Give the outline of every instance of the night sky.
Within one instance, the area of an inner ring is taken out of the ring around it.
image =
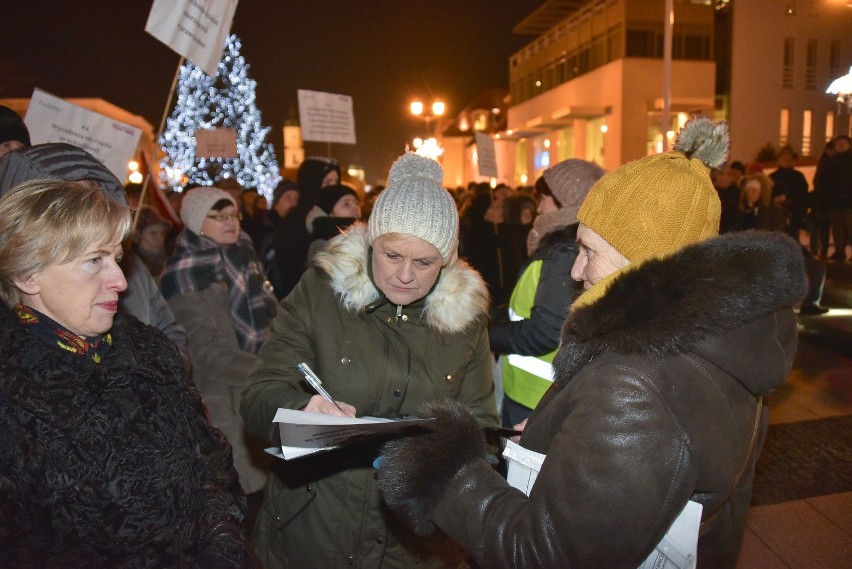
[[[404,151],[405,142],[423,131],[423,122],[409,116],[408,102],[414,97],[444,99],[452,116],[485,88],[508,86],[508,57],[535,38],[512,34],[512,28],[543,2],[539,1],[434,0],[429,2],[358,0],[240,0],[231,30],[241,38],[250,76],[257,81],[257,103],[280,163],[282,154],[282,127],[291,109],[295,110],[297,88],[338,93],[353,97],[357,145],[332,144],[331,152],[345,166],[354,162],[365,168],[368,184],[385,178],[391,162]],[[144,31],[151,0],[1,0],[0,5],[0,97],[30,97],[35,87],[65,98],[99,97],[144,117],[157,129],[160,123],[180,56]],[[328,150],[326,143],[306,143],[306,155],[326,155]]]

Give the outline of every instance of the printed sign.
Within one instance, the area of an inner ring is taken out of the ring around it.
[[[233,127],[209,129],[196,129],[194,134],[196,139],[196,157],[217,158],[238,158],[236,143],[236,133]]]
[[[53,143],[67,143],[82,148],[97,158],[121,181],[127,177],[127,165],[134,155],[141,135],[141,130],[71,103],[43,91],[35,89],[25,117],[25,121],[33,144]]]
[[[215,77],[226,39],[231,27],[238,0],[154,0],[145,28],[148,33],[200,68],[210,76]]]
[[[299,112],[303,140],[335,143],[356,144],[352,99],[350,96],[322,92],[303,90],[298,90]]]
[[[478,156],[479,172],[480,176],[496,178],[498,175],[494,145],[494,141],[490,135],[478,131],[474,133]]]

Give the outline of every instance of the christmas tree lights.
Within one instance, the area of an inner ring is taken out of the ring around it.
[[[182,65],[179,74],[176,105],[158,142],[165,153],[160,162],[160,181],[162,186],[178,191],[188,184],[213,185],[222,178],[235,178],[245,188],[255,188],[271,202],[272,191],[281,178],[273,147],[264,141],[271,128],[261,124],[261,114],[255,103],[256,82],[248,76],[249,67],[240,53],[241,43],[237,35],[229,35],[215,78],[209,76],[189,61]],[[237,158],[215,158],[196,156],[195,129],[213,129],[233,127],[236,134]]]

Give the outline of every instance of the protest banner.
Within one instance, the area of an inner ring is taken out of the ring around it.
[[[82,148],[100,160],[122,183],[127,175],[129,162],[135,154],[142,130],[73,104],[39,89],[35,89],[24,120],[30,133],[32,144],[55,143],[67,143]]]
[[[224,46],[231,27],[238,0],[154,0],[145,28],[148,33],[200,68],[210,76],[215,77]]]
[[[236,130],[232,127],[208,129],[195,129],[196,148],[195,153],[196,157],[217,158],[237,158],[238,156],[236,141]]]
[[[333,143],[356,144],[352,97],[346,95],[304,90],[298,90],[299,113],[303,140]]]
[[[474,133],[477,150],[479,169],[479,175],[488,177],[497,178],[498,174],[494,144],[494,141],[491,136],[485,133],[478,131]]]

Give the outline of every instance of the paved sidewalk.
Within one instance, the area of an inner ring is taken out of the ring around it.
[[[744,542],[737,569],[852,569],[852,263],[828,263],[828,277],[822,303],[831,309],[827,315],[800,317],[800,342],[794,367],[787,382],[770,397],[770,431],[756,470],[753,505],[749,512]]]

